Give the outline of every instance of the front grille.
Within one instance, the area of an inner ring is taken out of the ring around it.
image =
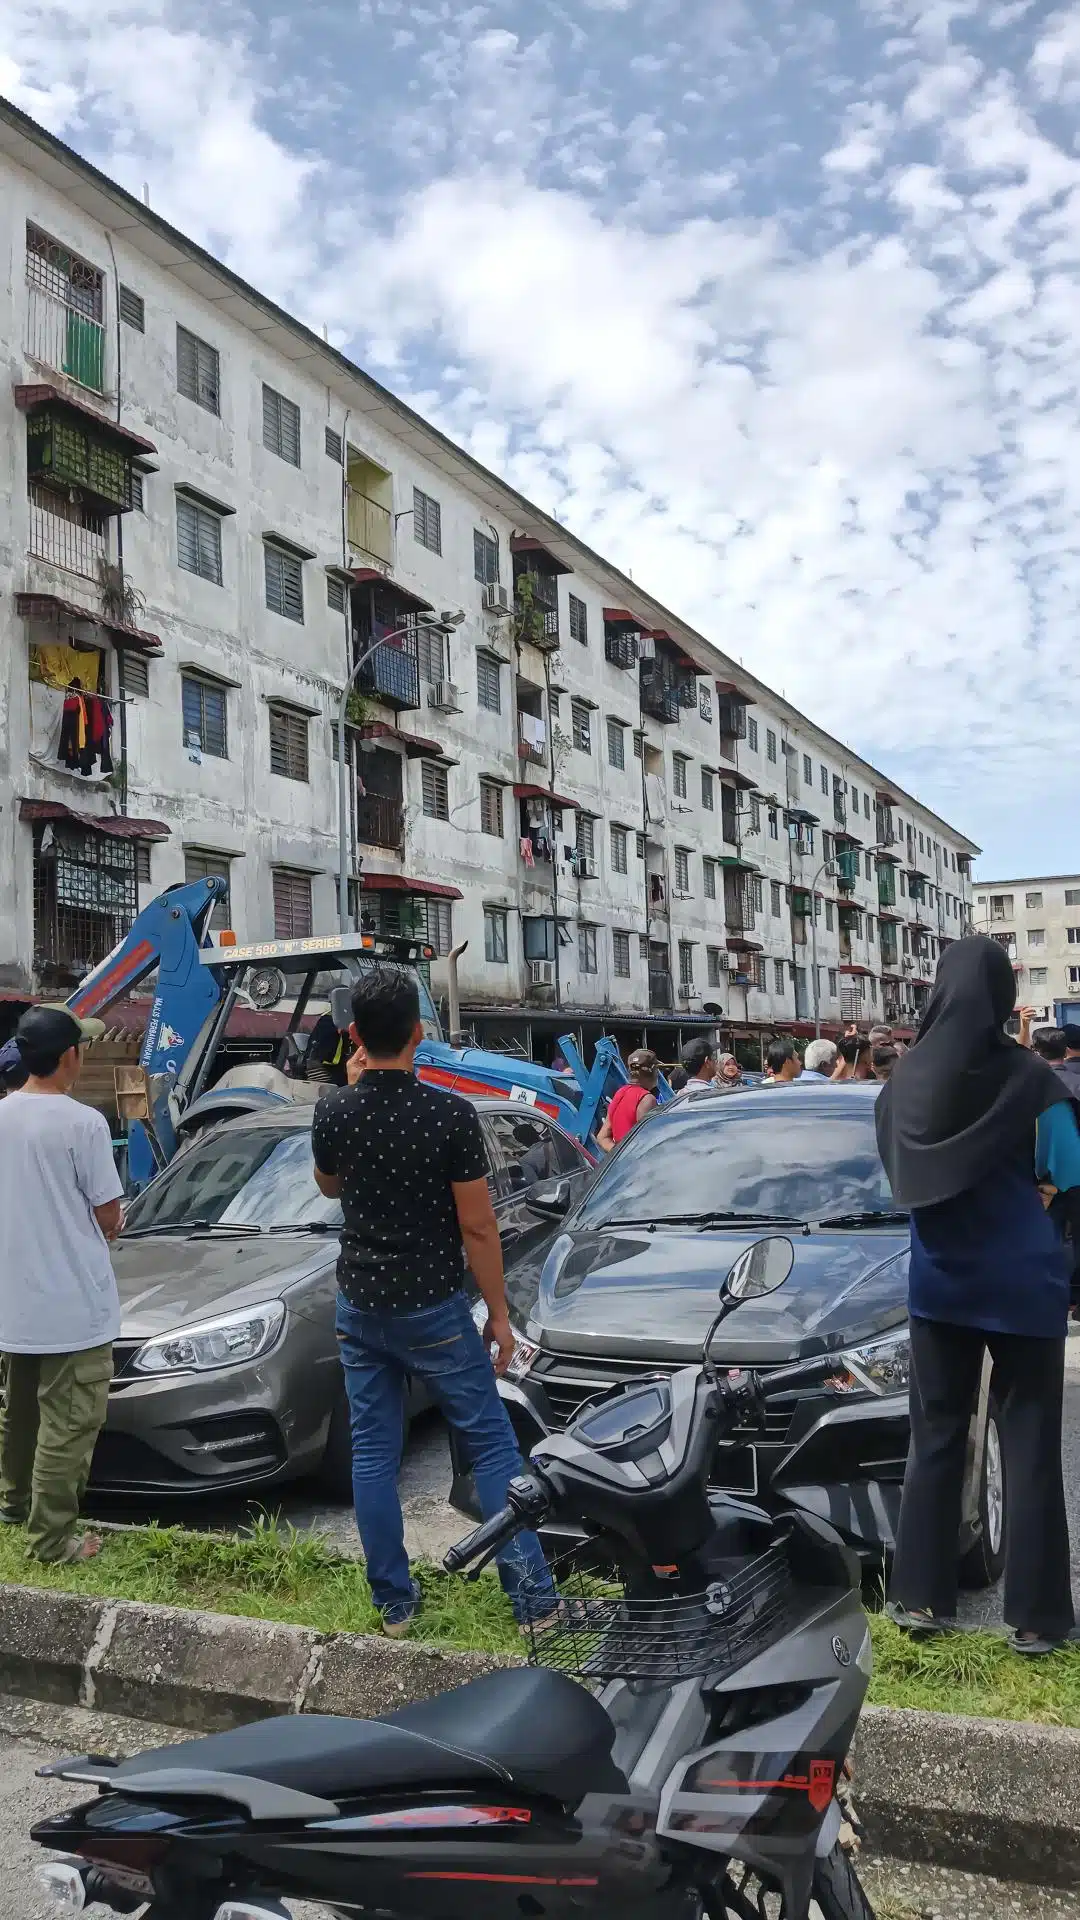
[[[549,1403],[556,1428],[560,1430],[571,1424],[587,1403],[604,1393],[639,1380],[643,1374],[661,1373],[669,1375],[677,1370],[673,1365],[646,1361],[600,1359],[591,1355],[581,1361],[540,1353],[533,1365],[529,1376],[541,1385]],[[732,1441],[758,1442],[765,1440],[782,1442],[786,1439],[801,1396],[792,1393],[766,1404],[762,1421],[741,1424],[730,1431]],[[764,1378],[769,1369],[761,1369]]]

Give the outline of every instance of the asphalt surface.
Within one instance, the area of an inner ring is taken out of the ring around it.
[[[450,1471],[446,1430],[439,1416],[430,1412],[414,1421],[399,1483],[405,1517],[407,1545],[412,1556],[436,1561],[469,1530],[470,1523],[447,1505]],[[339,1552],[359,1556],[360,1550],[351,1507],[328,1501],[316,1483],[297,1483],[254,1503],[242,1497],[218,1502],[174,1503],[153,1510],[162,1521],[179,1521],[195,1527],[230,1531],[245,1526],[258,1511],[276,1512],[299,1529],[315,1528],[327,1536]],[[1071,1337],[1067,1346],[1063,1446],[1064,1478],[1071,1534],[1074,1592],[1080,1617],[1080,1333]],[[984,1592],[963,1595],[960,1617],[971,1624],[1002,1625],[1002,1591],[1000,1586]],[[153,1517],[147,1508],[101,1508],[102,1517],[137,1519]]]

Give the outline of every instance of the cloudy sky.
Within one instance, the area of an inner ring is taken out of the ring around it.
[[[726,0],[306,0],[288,11],[219,0],[5,0],[0,13],[0,90],[166,215],[336,342],[730,652],[929,801],[987,848],[985,874],[1080,869],[1080,704],[1073,658],[1080,641],[1080,290],[1080,8],[1022,0]]]

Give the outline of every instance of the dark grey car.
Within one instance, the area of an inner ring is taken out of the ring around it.
[[[185,1495],[265,1486],[320,1470],[336,1493],[347,1498],[351,1484],[348,1419],[334,1327],[340,1205],[321,1196],[313,1178],[310,1108],[234,1120],[194,1142],[133,1202],[113,1256],[123,1311],[107,1420],[95,1451],[90,1483],[97,1492]],[[477,1100],[489,1156],[489,1176],[514,1300],[516,1270],[532,1275],[560,1222],[554,1212],[534,1211],[536,1202],[562,1212],[582,1194],[593,1165],[579,1144],[546,1116],[510,1102]]]

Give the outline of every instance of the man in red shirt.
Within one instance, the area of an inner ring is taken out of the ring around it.
[[[659,1070],[658,1058],[650,1049],[639,1049],[630,1054],[627,1064],[630,1077],[628,1084],[618,1089],[610,1101],[607,1114],[597,1136],[599,1146],[607,1152],[617,1145],[657,1106],[656,1092]]]

